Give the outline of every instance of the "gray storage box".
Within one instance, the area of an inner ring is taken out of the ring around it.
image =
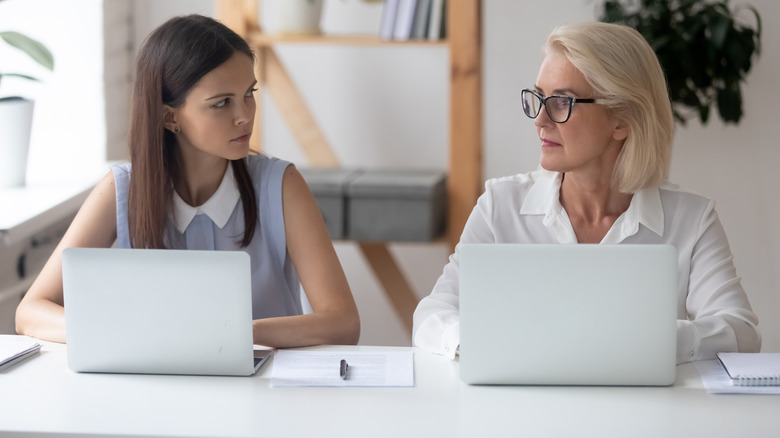
[[[346,192],[347,184],[361,172],[355,169],[333,168],[298,168],[316,199],[320,209],[331,239],[342,239],[346,237]]]
[[[429,241],[435,239],[444,230],[446,202],[445,172],[425,170],[366,170],[348,184],[348,203],[347,234],[350,239],[373,241]]]

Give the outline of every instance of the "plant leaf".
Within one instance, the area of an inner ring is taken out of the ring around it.
[[[12,31],[0,32],[0,37],[10,45],[19,49],[25,53],[41,65],[49,70],[53,70],[54,64],[53,54],[41,43],[26,36],[20,33]]]
[[[721,49],[724,45],[727,35],[732,27],[732,21],[730,17],[719,14],[714,14],[712,18],[710,29],[712,45],[717,49]]]
[[[718,112],[725,123],[738,123],[741,118],[743,113],[742,108],[742,96],[738,84],[736,87],[720,89],[717,94]]]
[[[708,121],[710,112],[710,107],[707,105],[703,105],[698,108],[700,121],[701,121],[702,125],[706,125]]]
[[[750,5],[738,5],[732,12],[726,0],[601,0],[603,21],[623,23],[635,28],[648,41],[655,52],[666,76],[669,95],[672,102],[674,118],[682,124],[697,116],[705,125],[716,113],[727,123],[737,123],[743,115],[741,85],[760,51],[762,24],[758,11]],[[736,15],[741,12],[755,19],[755,26],[740,19]]]
[[[759,54],[761,49],[760,42],[760,38],[762,31],[762,25],[761,18],[756,8],[751,5],[741,4],[734,8],[734,15],[737,15],[741,10],[746,9],[752,13],[756,21],[755,38],[755,50],[756,54]],[[739,26],[743,29],[751,29],[745,26]]]
[[[34,81],[38,81],[38,79],[34,77],[28,75],[12,73],[0,73],[0,77],[17,77],[25,79]]]

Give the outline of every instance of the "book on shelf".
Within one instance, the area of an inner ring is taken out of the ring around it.
[[[443,36],[443,31],[446,20],[445,7],[445,0],[431,0],[429,16],[429,23],[427,29],[427,39],[431,41],[439,41]]]
[[[387,41],[394,40],[398,41],[419,40],[437,41],[444,38],[446,23],[446,6],[447,0],[386,0],[383,7],[380,23],[379,34],[380,39]]]
[[[408,40],[411,38],[414,21],[414,18],[417,7],[417,0],[399,0],[395,22],[393,37],[396,40]]]
[[[417,0],[417,7],[415,12],[413,28],[411,38],[416,40],[423,39],[421,40],[427,39],[427,30],[429,23],[429,16],[431,4],[431,0]]]
[[[746,353],[720,352],[716,355],[735,386],[776,386],[780,385],[780,353]]]
[[[383,40],[392,40],[395,26],[395,22],[399,3],[399,0],[386,0],[383,7],[380,24],[379,37]]]

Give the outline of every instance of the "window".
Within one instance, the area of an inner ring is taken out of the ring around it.
[[[4,44],[0,46],[0,57],[3,71],[12,71],[31,75],[40,79],[40,83],[14,78],[4,78],[0,86],[0,96],[18,95],[36,100],[28,164],[28,183],[51,182],[68,180],[100,167],[106,161],[107,123],[114,130],[120,129],[106,119],[106,90],[115,86],[113,79],[104,76],[103,0],[8,0],[0,3],[0,29],[19,31],[41,42],[51,50],[55,58],[55,68],[53,73],[43,69],[20,52]],[[119,6],[126,2],[105,2]],[[123,69],[121,76],[126,77],[127,73]]]

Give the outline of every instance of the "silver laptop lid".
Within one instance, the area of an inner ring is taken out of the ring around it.
[[[229,375],[251,375],[256,369],[253,358],[250,257],[245,252],[215,251],[68,248],[63,251],[63,278],[68,364],[73,371],[126,373]]]
[[[670,385],[674,382],[676,361],[676,248],[668,245],[565,245],[471,244],[460,248],[460,371],[463,382],[479,384],[627,385]]]

